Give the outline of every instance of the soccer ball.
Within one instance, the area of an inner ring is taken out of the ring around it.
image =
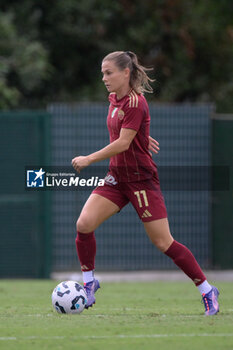
[[[87,298],[86,293],[84,289],[78,282],[74,281],[64,281],[57,285],[53,291],[52,296],[52,304],[54,308],[58,313],[71,314],[77,314],[81,313],[84,309],[87,302]]]

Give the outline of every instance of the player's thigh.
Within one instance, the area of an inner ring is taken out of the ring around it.
[[[163,252],[164,252],[169,248],[173,241],[174,240],[171,234],[169,226],[168,219],[167,218],[163,218],[161,219],[155,220],[148,222],[144,222],[144,227],[147,233],[147,234],[152,242],[157,248]]]
[[[164,199],[158,183],[157,185],[153,179],[149,179],[144,181],[131,183],[124,185],[128,188],[126,192],[130,201],[134,207],[141,221],[146,222],[150,222],[156,220],[162,219],[163,218],[167,218],[167,212]]]
[[[116,213],[121,209],[114,203],[110,200],[98,194],[93,193],[95,194],[91,194],[85,204],[77,221],[77,231],[84,233],[92,232],[102,223],[110,217]]]

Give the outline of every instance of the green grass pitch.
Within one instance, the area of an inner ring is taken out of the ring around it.
[[[79,315],[61,315],[52,310],[51,295],[53,288],[57,285],[58,281],[30,280],[1,280],[0,285],[0,349],[35,350],[52,349],[117,350],[150,350],[154,349],[163,350],[196,350],[218,350],[233,349],[233,282],[216,283],[220,291],[220,312],[217,316],[207,317],[203,316],[204,306],[200,303],[201,298],[198,291],[191,282],[175,282],[131,283],[101,283],[101,289],[96,293],[97,301],[96,305]]]

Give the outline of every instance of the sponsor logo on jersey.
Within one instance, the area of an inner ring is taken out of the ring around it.
[[[113,176],[109,174],[105,177],[105,179],[104,180],[106,184],[115,185],[117,184],[117,182],[114,177],[115,176]]]

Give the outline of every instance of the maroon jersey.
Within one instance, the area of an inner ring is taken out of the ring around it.
[[[149,108],[146,100],[142,94],[138,94],[133,90],[128,94],[118,101],[115,93],[110,93],[109,98],[110,104],[107,118],[107,122],[110,138],[110,143],[118,139],[120,134],[121,128],[126,128],[135,130],[137,133],[128,150],[125,151],[110,158],[109,174],[112,175],[117,182],[133,182],[152,178],[157,172],[157,168],[148,150],[150,122]]]

